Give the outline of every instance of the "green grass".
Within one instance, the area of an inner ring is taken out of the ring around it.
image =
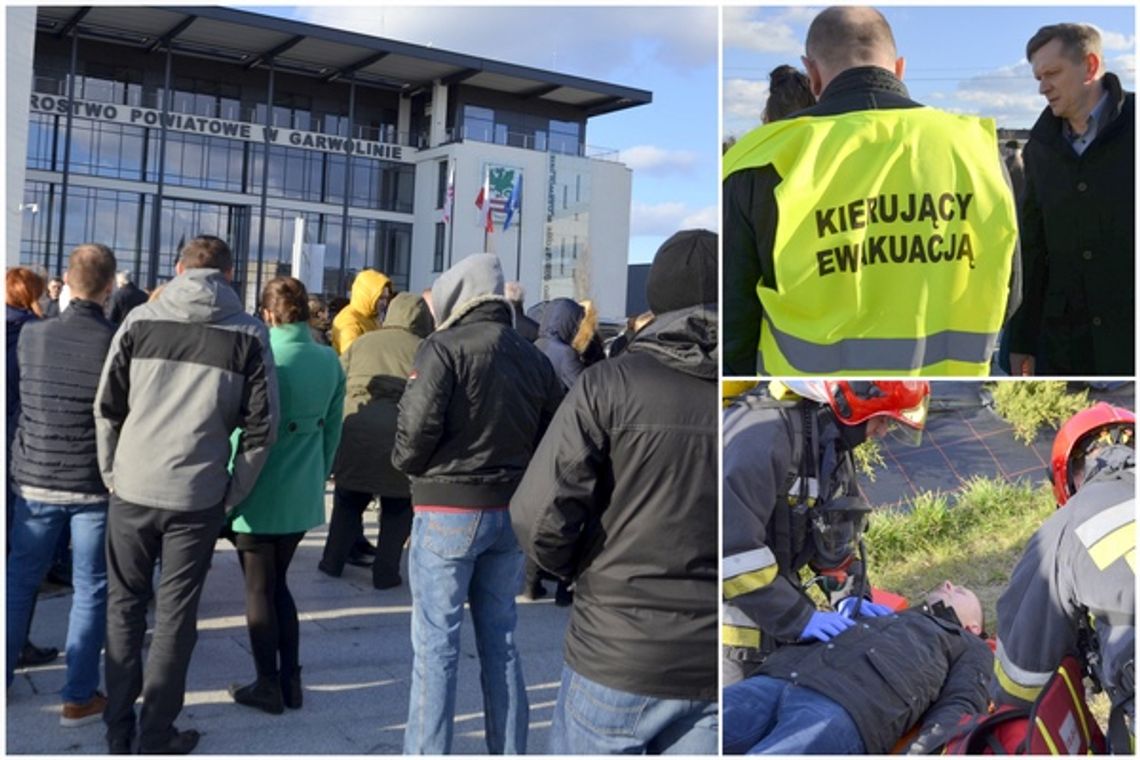
[[[874,512],[865,536],[870,577],[874,585],[905,596],[913,601],[946,579],[975,590],[985,609],[988,631],[994,628],[996,602],[1029,538],[1055,508],[1051,489],[1047,483],[1032,485],[978,477],[971,480],[958,492],[951,494],[925,492],[912,500],[909,510]]]
[[[855,447],[852,452],[857,471],[864,476],[872,483],[876,480],[876,469],[886,465],[881,446],[878,440],[873,438],[868,438],[862,443]]]
[[[1073,414],[1091,406],[1087,389],[1070,394],[1064,381],[996,382],[989,387],[995,402],[995,412],[1013,426],[1015,437],[1027,444],[1031,444],[1042,427],[1048,426],[1056,429]]]

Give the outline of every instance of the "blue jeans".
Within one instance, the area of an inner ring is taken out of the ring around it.
[[[469,601],[480,664],[487,748],[491,754],[525,754],[529,712],[521,664],[514,637],[517,618],[514,598],[521,581],[523,557],[512,529],[507,509],[454,512],[423,511],[415,513],[408,564],[413,606],[411,631],[414,656],[404,754],[445,754],[450,751],[453,733],[461,627],[464,602]]]
[[[657,698],[613,689],[588,679],[564,665],[561,684],[553,716],[548,753],[553,755],[590,754],[716,754],[718,728],[717,703],[709,701]]]
[[[843,707],[819,692],[780,679],[759,675],[726,687],[723,693],[724,749],[725,754],[865,754],[865,748],[856,724]]]
[[[107,503],[80,505],[59,505],[27,500],[16,496],[14,523],[11,536],[11,550],[7,560],[6,602],[7,684],[11,686],[15,663],[24,645],[32,609],[38,589],[52,562],[58,538],[66,525],[70,525],[71,533],[73,573],[73,594],[66,643],[67,677],[61,695],[64,702],[82,703],[90,699],[98,688],[100,677],[99,666],[106,633],[107,576],[105,539],[107,518]]]

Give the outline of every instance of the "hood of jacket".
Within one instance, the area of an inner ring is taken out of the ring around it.
[[[210,323],[218,322],[244,311],[240,298],[230,283],[219,269],[197,268],[188,270],[167,283],[163,288],[160,297],[149,305],[156,316],[172,318],[176,321]]]
[[[487,253],[477,253],[464,258],[437,278],[432,287],[432,299],[437,321],[437,330],[445,330],[474,309],[484,303],[499,302],[507,305],[512,326],[514,322],[514,312],[510,302],[503,295],[504,280],[500,262],[497,256]]]
[[[648,353],[664,364],[684,373],[702,378],[715,380],[718,376],[718,314],[715,305],[705,304],[665,313],[657,316],[653,322],[637,335],[626,351]]]
[[[543,312],[539,330],[539,337],[558,341],[569,346],[573,341],[585,314],[584,308],[576,302],[568,298],[556,298],[548,301]]]
[[[360,315],[373,318],[376,316],[375,307],[377,301],[384,290],[392,281],[385,274],[371,269],[364,269],[355,276],[351,289],[349,308]]]
[[[434,320],[427,304],[422,297],[405,292],[397,294],[390,302],[383,324],[384,328],[402,328],[408,330],[418,337],[425,338],[434,330]]]

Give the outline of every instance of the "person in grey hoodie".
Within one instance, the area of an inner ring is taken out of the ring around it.
[[[463,259],[434,281],[431,300],[439,328],[421,343],[399,405],[393,465],[410,476],[414,518],[408,565],[413,604],[411,632],[414,656],[404,754],[446,754],[451,750],[461,627],[465,602],[469,602],[480,659],[488,752],[494,754],[525,754],[529,711],[519,654],[514,641],[516,614],[514,595],[521,581],[523,558],[508,515],[508,503],[563,394],[554,370],[538,350],[512,327],[512,308],[503,296],[503,277],[498,257],[479,253]]]
[[[198,742],[198,732],[173,727],[184,701],[186,675],[196,638],[197,608],[210,559],[226,514],[249,494],[275,440],[279,411],[275,370],[266,326],[243,311],[239,295],[232,289],[233,254],[219,237],[199,236],[185,243],[176,266],[177,277],[166,285],[160,298],[132,310],[113,338],[96,395],[95,411],[98,457],[103,480],[111,494],[107,530],[108,584],[107,634],[105,663],[108,700],[105,716],[109,754],[130,753],[136,728],[135,701],[141,692],[144,702],[138,722],[139,753],[188,754]],[[154,567],[162,555],[154,631],[144,674],[142,655]],[[230,475],[231,433],[242,428]]]

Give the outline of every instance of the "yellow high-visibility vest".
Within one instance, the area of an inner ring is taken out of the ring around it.
[[[764,314],[759,345],[764,372],[770,375],[985,375],[1002,324],[1017,233],[1014,199],[1004,179],[993,120],[923,108],[861,111],[833,116],[805,117],[766,125],[746,135],[724,156],[724,178],[740,170],[772,165],[782,179],[774,191],[778,217],[773,255],[776,283],[756,283]]]

